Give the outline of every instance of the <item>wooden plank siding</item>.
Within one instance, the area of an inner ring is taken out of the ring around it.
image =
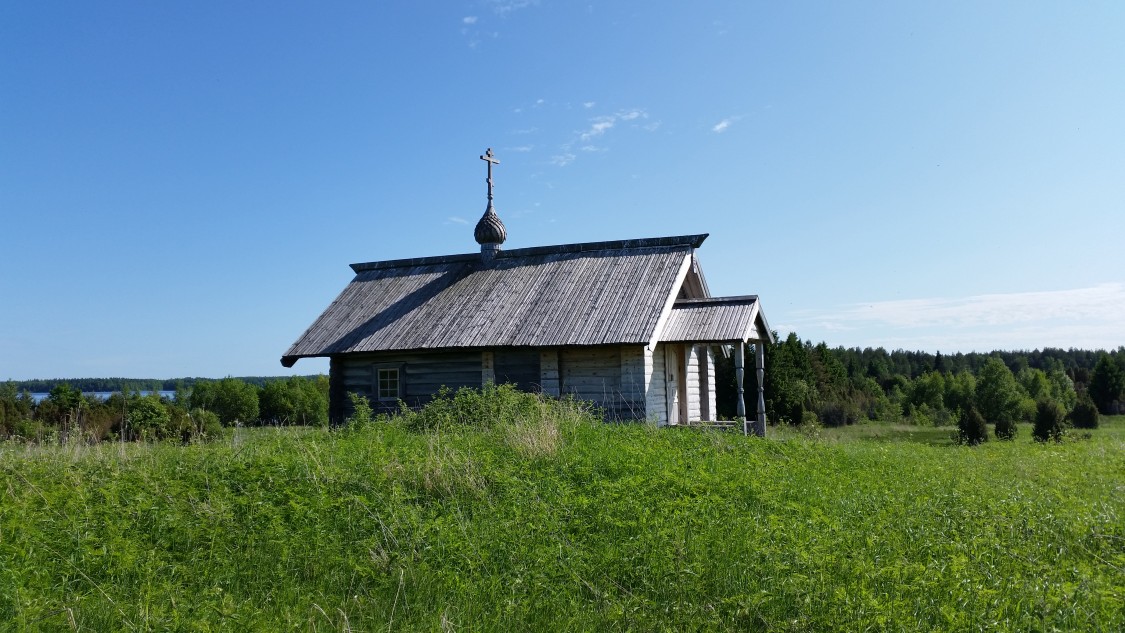
[[[667,396],[665,388],[666,381],[665,368],[665,346],[662,342],[651,348],[644,348],[644,354],[646,395],[645,399],[647,416],[661,426],[668,424]]]
[[[716,370],[716,348],[708,344],[705,348],[708,380],[707,397],[707,408],[708,416],[705,418],[710,421],[718,421],[717,409]]]
[[[629,368],[628,382],[635,384],[643,374],[643,366],[638,366],[638,361],[643,364],[643,355],[637,353],[643,346],[636,345],[575,348],[563,348],[559,350],[560,394],[565,395],[572,394],[578,398],[591,401],[603,408],[607,419],[624,420],[644,418],[644,397],[633,384],[623,386],[623,364]]]
[[[620,353],[621,408],[628,410],[627,419],[643,419],[647,418],[645,387],[646,386],[644,346],[621,346]]]
[[[330,364],[330,420],[336,424],[341,423],[354,412],[346,393],[355,393],[367,397],[376,411],[397,409],[397,402],[380,402],[376,395],[375,387],[376,367],[398,366],[401,372],[400,379],[402,398],[409,406],[419,406],[429,401],[443,386],[453,390],[463,387],[479,388],[483,385],[482,353],[478,351],[353,354],[332,357]]]
[[[532,392],[541,392],[541,381],[540,354],[537,349],[516,348],[518,349],[498,349],[493,352],[495,360],[494,368],[495,384],[511,384],[521,391]]]
[[[699,350],[699,346],[684,346],[686,365],[685,371],[687,406],[687,423],[701,420],[701,396]]]
[[[554,348],[540,350],[540,383],[543,394],[559,397],[560,393],[559,356],[558,350]]]

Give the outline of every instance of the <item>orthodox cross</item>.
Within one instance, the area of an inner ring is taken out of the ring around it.
[[[493,191],[492,168],[493,164],[499,164],[500,161],[494,157],[492,150],[488,148],[485,155],[481,155],[480,158],[488,163],[487,171],[488,197],[488,207],[492,208]]]

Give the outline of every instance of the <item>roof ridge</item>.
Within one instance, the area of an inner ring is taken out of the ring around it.
[[[698,248],[709,235],[702,234],[618,240],[531,247],[498,251],[495,256],[498,259],[507,259],[524,256],[533,256],[619,250],[635,251],[659,248],[680,247]],[[442,264],[480,262],[480,253],[461,254],[358,263],[350,264],[353,271],[357,273],[372,270]]]

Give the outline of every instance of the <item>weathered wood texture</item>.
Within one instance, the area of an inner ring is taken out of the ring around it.
[[[752,340],[772,340],[772,335],[762,313],[756,296],[742,296],[676,300],[659,339],[664,342],[732,342]]]
[[[493,351],[483,351],[481,354],[481,376],[482,384],[497,384],[495,368],[495,360]]]
[[[716,361],[716,347],[709,345],[704,347],[706,356],[708,382],[707,385],[707,407],[705,420],[713,421],[717,421],[717,395],[715,375]]]
[[[715,421],[716,402],[715,381],[715,364],[714,347],[707,345],[695,345],[690,347],[691,353],[691,360],[688,365],[689,422],[694,423],[705,421]]]
[[[512,384],[519,390],[529,392],[541,392],[540,352],[536,349],[498,349],[494,351],[495,365],[495,384]]]
[[[644,348],[644,354],[646,395],[645,399],[647,416],[661,426],[668,424],[667,396],[665,388],[667,380],[665,369],[665,344],[658,344],[653,348]]]
[[[397,402],[380,402],[376,396],[376,367],[391,365],[401,367],[402,400],[412,407],[427,403],[443,386],[453,390],[463,387],[481,388],[482,384],[482,353],[478,351],[456,351],[452,352],[355,354],[333,357],[330,364],[331,418],[334,423],[340,423],[353,412],[347,393],[352,392],[368,397],[375,410],[390,410],[397,407]]]
[[[283,364],[292,365],[298,358],[357,352],[459,348],[534,347],[649,343],[658,333],[657,326],[677,292],[694,250],[706,236],[684,236],[500,251],[488,266],[476,254],[352,265],[358,275],[283,356]]]
[[[623,405],[629,408],[628,419],[645,419],[647,415],[645,389],[645,361],[644,346],[621,346],[620,351],[620,391]]]
[[[665,354],[664,367],[666,379],[665,388],[667,406],[668,424],[673,425],[685,424],[688,420],[688,398],[686,376],[687,359],[683,344],[664,344],[664,350]]]
[[[694,422],[702,419],[702,409],[701,400],[704,396],[701,391],[700,360],[700,346],[685,346],[686,369],[685,376],[687,401],[687,422]]]
[[[638,398],[634,389],[630,386],[628,398],[622,384],[622,348],[615,346],[580,348],[562,348],[559,353],[560,392],[564,395],[571,394],[578,398],[594,402],[604,409],[607,419],[620,420],[643,418],[645,409],[643,395]],[[628,351],[626,363],[632,364],[633,351]]]
[[[539,355],[540,369],[540,383],[543,393],[549,395],[558,397],[560,393],[559,354],[556,348],[548,348],[540,351]]]

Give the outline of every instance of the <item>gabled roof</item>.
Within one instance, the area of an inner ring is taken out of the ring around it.
[[[683,299],[676,301],[660,338],[664,342],[716,342],[729,343],[752,340],[768,340],[774,342],[772,333],[760,309],[757,295],[744,296],[691,299]]]
[[[704,234],[516,249],[497,252],[490,263],[483,262],[479,253],[354,264],[355,278],[285,354],[281,363],[289,367],[299,358],[357,352],[394,351],[423,349],[622,344],[647,344],[654,340],[692,263],[692,252],[708,237]]]

